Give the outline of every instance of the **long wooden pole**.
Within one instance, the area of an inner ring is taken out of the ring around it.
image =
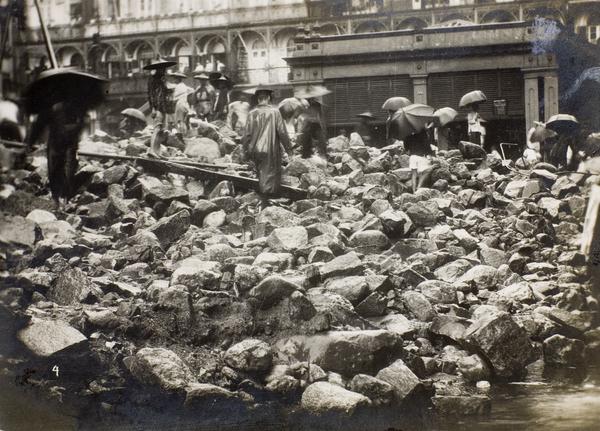
[[[34,0],[34,4],[35,4],[44,38],[46,48],[48,52],[51,65],[51,68],[57,68],[57,62],[50,38],[46,27],[44,22],[38,0]]]

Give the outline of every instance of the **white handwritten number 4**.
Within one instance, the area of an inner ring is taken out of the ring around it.
[[[57,365],[55,365],[52,369],[53,372],[55,372],[57,377],[59,376],[59,369]]]

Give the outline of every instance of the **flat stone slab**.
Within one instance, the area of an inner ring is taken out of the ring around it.
[[[80,332],[65,322],[60,320],[46,320],[34,318],[29,326],[19,331],[17,335],[18,339],[33,353],[38,356],[47,357],[73,346],[87,342],[87,338]]]

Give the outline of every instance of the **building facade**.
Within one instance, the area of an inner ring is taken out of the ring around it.
[[[116,111],[129,106],[140,107],[145,100],[146,81],[143,67],[158,55],[178,62],[181,71],[188,73],[188,84],[193,86],[192,71],[224,69],[240,88],[269,84],[277,88],[276,95],[282,97],[290,94],[294,85],[303,80],[323,81],[322,72],[306,71],[310,76],[295,76],[303,67],[290,68],[286,59],[303,57],[304,53],[298,51],[297,36],[312,38],[381,34],[392,32],[407,33],[400,38],[405,66],[420,42],[413,38],[418,32],[459,35],[461,46],[468,47],[486,33],[480,30],[490,25],[517,25],[543,18],[577,34],[591,46],[596,44],[600,33],[600,1],[554,0],[236,0],[38,0],[42,16],[48,28],[59,65],[80,67],[111,79],[110,98]],[[28,82],[38,69],[49,66],[37,12],[32,0],[24,0],[26,4],[26,26],[24,30],[11,29],[10,67],[3,67],[4,86],[15,90]],[[433,60],[426,65],[436,73],[410,72],[408,82],[404,72],[390,85],[409,86],[418,100],[422,90],[414,90],[416,84],[430,88],[424,102],[450,81],[456,83],[467,78],[454,76],[452,67],[433,67]],[[543,91],[551,93],[556,72],[545,70],[523,78],[503,72],[491,78],[501,82],[512,79],[529,86],[541,76],[544,80]],[[511,106],[520,106],[519,115],[526,116],[528,103],[525,99],[516,104],[509,96]],[[360,57],[338,68],[352,69],[351,65],[364,63]],[[448,65],[452,60],[443,56],[434,61]],[[507,64],[503,69],[517,71],[515,64]],[[536,115],[531,113],[526,120],[528,125]],[[370,89],[379,91],[374,79]],[[519,92],[530,95],[524,86]]]

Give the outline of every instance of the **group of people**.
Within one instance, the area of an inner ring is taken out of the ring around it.
[[[177,137],[183,140],[183,135],[190,129],[190,119],[195,118],[205,121],[226,120],[228,115],[229,99],[229,92],[233,86],[232,81],[220,72],[214,72],[209,76],[203,73],[193,77],[201,82],[196,89],[187,86],[182,80],[187,76],[181,72],[166,73],[167,69],[175,65],[173,61],[159,59],[144,68],[148,70],[154,70],[148,81],[148,100],[154,122],[154,131],[150,143],[150,156],[160,157],[160,146],[167,139],[170,123],[174,125]],[[173,81],[169,83],[169,78]]]
[[[291,156],[293,137],[303,157],[310,158],[314,151],[324,159],[327,155],[327,141],[323,105],[319,96],[307,96],[288,99],[290,103],[273,106],[273,90],[259,85],[250,104],[245,98],[231,102],[229,93],[234,84],[222,73],[217,72],[207,75],[203,73],[194,76],[200,83],[194,90],[183,82],[186,75],[177,72],[167,73],[168,68],[175,66],[174,62],[159,59],[144,68],[153,72],[148,80],[148,101],[154,123],[148,155],[160,158],[160,145],[165,143],[172,125],[181,141],[193,121],[225,121],[241,138],[244,159],[253,161],[256,168],[263,205],[268,204],[268,198],[278,194],[281,184],[283,149]],[[39,139],[44,129],[49,129],[48,150],[49,177],[52,195],[56,202],[70,198],[74,193],[74,176],[77,169],[77,145],[87,111],[99,102],[99,98],[74,97],[80,92],[68,92],[73,95],[31,110],[37,117],[26,136],[26,143],[30,146]],[[400,111],[390,108],[386,128],[387,142],[402,141],[409,156],[413,177],[413,191],[424,185],[431,166],[428,157],[434,153],[434,142],[441,150],[450,129],[433,121],[409,134],[398,134],[398,127],[392,127],[392,119]],[[567,167],[566,156],[567,148],[573,147],[573,135],[557,135],[548,139],[540,152],[547,158]],[[469,137],[472,142],[483,146],[485,135],[485,128],[475,102],[468,116]],[[372,140],[370,123],[373,118],[369,113],[359,114],[356,131],[368,145]],[[543,151],[550,142],[553,151]]]

